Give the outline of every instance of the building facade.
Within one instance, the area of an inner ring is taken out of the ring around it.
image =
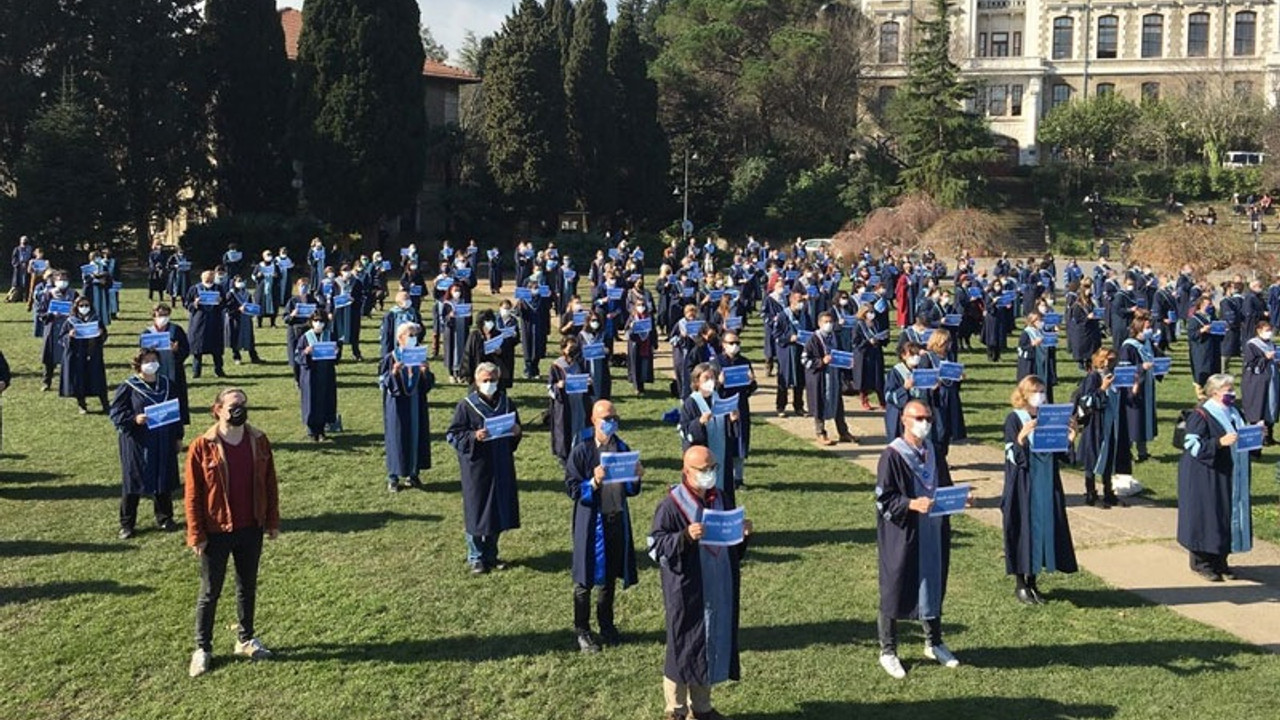
[[[1070,2],[1047,0],[961,0],[952,7],[953,57],[965,76],[981,85],[972,105],[988,117],[992,131],[1011,164],[1038,165],[1044,150],[1035,142],[1040,121],[1054,107],[1075,98],[1115,93],[1132,101],[1218,91],[1227,102],[1232,96],[1256,95],[1275,105],[1280,81],[1280,11],[1274,3],[1230,1],[1211,3],[1162,0],[1139,2]],[[882,105],[905,79],[915,20],[933,9],[928,0],[862,0],[862,9],[874,26],[873,70],[874,102]]]

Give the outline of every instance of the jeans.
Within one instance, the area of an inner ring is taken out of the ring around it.
[[[476,536],[465,534],[468,552],[467,557],[467,563],[474,565],[478,563],[488,566],[494,566],[498,563],[499,541],[499,535],[485,536]]]
[[[201,556],[201,585],[196,605],[195,640],[197,648],[211,652],[213,631],[217,605],[225,579],[228,559],[233,559],[236,579],[237,614],[239,623],[238,638],[242,643],[254,638],[254,618],[257,578],[264,533],[261,528],[249,527],[227,533],[209,533],[207,544]]]
[[[897,654],[897,620],[882,612],[878,619],[878,631],[882,654]],[[926,644],[931,647],[942,644],[941,622],[940,618],[921,620],[922,627],[926,635]]]
[[[794,409],[797,414],[804,414],[804,388],[803,385],[791,388],[792,403]],[[775,400],[776,410],[780,413],[786,410],[788,389],[779,381],[776,391]]]
[[[120,527],[131,530],[135,527],[140,495],[124,491],[121,498],[120,509]],[[154,517],[158,526],[173,520],[173,502],[171,493],[158,493],[153,498]]]
[[[200,378],[202,367],[202,355],[196,355],[192,354],[192,370],[193,378]],[[219,376],[223,374],[223,353],[212,354],[215,374]]]

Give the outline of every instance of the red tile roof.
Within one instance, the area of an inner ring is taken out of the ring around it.
[[[299,40],[302,31],[303,17],[301,11],[293,8],[284,8],[279,11],[282,28],[284,32],[285,46],[287,57],[291,60],[297,60]],[[481,79],[466,71],[443,63],[427,60],[424,65],[423,76],[431,78],[452,81],[462,84],[467,83],[479,83]]]

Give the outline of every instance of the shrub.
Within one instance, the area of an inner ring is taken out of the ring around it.
[[[329,247],[334,238],[317,219],[306,217],[302,218],[270,214],[241,214],[228,217],[217,218],[201,224],[188,226],[180,241],[195,269],[200,270],[213,267],[221,261],[221,257],[230,243],[235,242],[244,254],[246,261],[257,260],[264,249],[276,251],[281,247],[288,247],[290,256],[297,262],[302,262],[311,239],[320,236]]]
[[[1235,266],[1269,271],[1271,267],[1265,257],[1255,255],[1247,236],[1234,232],[1226,225],[1186,225],[1179,221],[1171,221],[1139,233],[1130,247],[1129,259],[1133,262],[1151,266],[1163,272],[1175,272],[1185,265],[1190,265],[1198,275]]]
[[[1193,164],[1179,167],[1174,173],[1172,180],[1172,190],[1179,200],[1199,200],[1208,196],[1210,189],[1209,177],[1206,169],[1203,165]]]

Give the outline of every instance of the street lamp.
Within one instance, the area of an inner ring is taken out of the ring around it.
[[[682,238],[687,240],[691,233],[691,228],[689,218],[689,180],[690,160],[697,160],[698,156],[696,152],[691,154],[687,147],[684,152],[684,174],[683,197]],[[678,187],[673,194],[680,194],[680,190]]]

